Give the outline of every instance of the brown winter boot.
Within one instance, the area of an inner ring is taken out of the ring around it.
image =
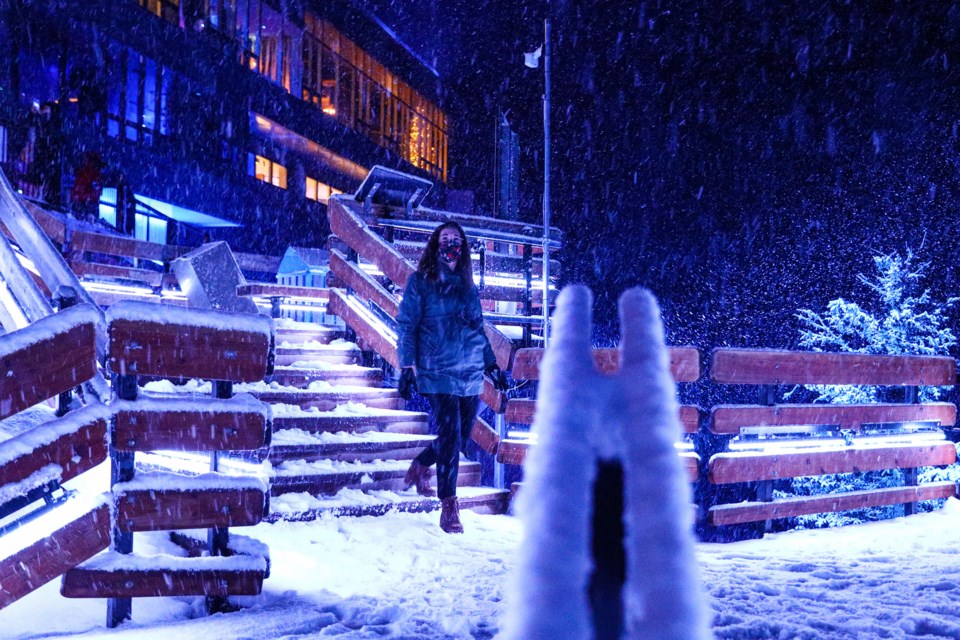
[[[458,501],[456,496],[452,496],[441,500],[441,504],[442,508],[440,518],[440,526],[443,531],[447,533],[463,533],[464,529],[460,521]]]
[[[406,473],[404,480],[404,491],[415,485],[418,494],[427,497],[433,497],[437,493],[430,487],[430,471],[429,467],[419,464],[415,459],[411,464]]]

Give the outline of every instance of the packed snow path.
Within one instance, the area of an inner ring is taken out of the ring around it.
[[[0,612],[0,637],[15,639],[78,637],[135,640],[269,638],[495,638],[502,626],[505,575],[513,568],[521,533],[519,521],[509,516],[483,516],[465,512],[466,534],[452,537],[439,532],[434,514],[394,514],[377,518],[325,518],[314,522],[263,524],[244,530],[270,545],[273,570],[260,597],[241,599],[249,607],[236,614],[203,616],[201,599],[141,599],[134,621],[110,632],[103,628],[103,606],[59,597],[57,580]],[[960,638],[960,554],[956,554],[956,532],[960,530],[960,501],[950,500],[943,511],[872,524],[817,531],[794,531],[747,542],[697,545],[697,555],[707,594],[715,637],[739,640],[753,638],[840,640]],[[152,533],[142,538],[156,545],[156,551],[174,552]]]

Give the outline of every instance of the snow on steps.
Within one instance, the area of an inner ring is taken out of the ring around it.
[[[271,495],[275,497],[288,493],[305,492],[315,495],[333,495],[343,489],[359,489],[363,491],[384,490],[400,490],[404,488],[404,477],[409,464],[408,460],[379,460],[372,462],[346,462],[326,459],[313,461],[286,461],[274,467],[271,479]],[[461,460],[459,468],[458,486],[477,486],[480,482],[481,467],[479,463]],[[431,471],[436,487],[435,466]]]
[[[401,493],[393,491],[363,491],[355,489],[343,489],[333,496],[315,496],[305,492],[284,494],[271,500],[271,510],[265,521],[269,522],[284,521],[308,521],[323,517],[358,516],[379,516],[391,512],[424,512],[440,510],[440,499],[420,497],[412,489]],[[462,486],[457,488],[460,509],[483,514],[502,514],[508,511],[511,495],[510,491],[474,486]]]
[[[327,382],[332,385],[379,387],[383,380],[382,372],[375,368],[362,367],[357,365],[329,365],[323,368],[291,365],[276,367],[273,374],[264,378],[267,383],[275,382],[284,386],[304,387],[314,382],[321,381]],[[312,363],[308,362],[298,364],[318,364],[322,365],[327,363]]]
[[[321,411],[317,409],[303,409],[299,406],[286,404],[272,404],[274,435],[286,429],[295,429],[315,433],[349,432],[360,433],[373,430],[386,432],[416,434],[429,434],[429,417],[426,413],[400,410],[370,408],[356,402],[346,402],[329,411]]]
[[[323,458],[341,461],[355,461],[370,462],[376,459],[411,459],[433,442],[434,436],[386,433],[371,431],[356,434],[347,432],[327,433],[314,434],[300,429],[286,429],[276,433],[270,450],[269,459],[272,464],[277,465],[289,460],[298,460],[315,461]]]
[[[395,389],[342,385],[332,385],[324,381],[313,382],[306,388],[279,385],[275,382],[262,382],[234,384],[233,390],[235,394],[248,393],[259,400],[266,403],[295,405],[305,409],[315,408],[322,411],[333,411],[338,406],[352,401],[361,403],[369,407],[381,409],[398,409],[405,403]],[[210,383],[191,380],[180,386],[166,380],[148,382],[143,388],[153,398],[184,398],[205,395],[210,396],[212,387]]]
[[[336,364],[359,364],[362,354],[360,350],[355,343],[339,339],[335,339],[327,343],[315,340],[303,342],[292,342],[277,335],[277,344],[275,350],[275,366],[286,366],[298,361],[315,361]]]

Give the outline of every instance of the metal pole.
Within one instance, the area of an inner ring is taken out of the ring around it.
[[[544,178],[543,211],[544,224],[543,237],[543,262],[542,275],[544,284],[543,299],[543,325],[542,325],[544,348],[548,346],[549,334],[549,300],[550,246],[550,164],[550,62],[551,58],[550,49],[550,36],[551,30],[550,19],[546,18],[545,23],[544,58],[545,88],[543,104],[544,108]]]

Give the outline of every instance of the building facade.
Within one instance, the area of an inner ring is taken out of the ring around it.
[[[289,244],[320,244],[326,236],[325,201],[332,193],[354,190],[371,166],[381,164],[431,178],[442,187],[447,175],[447,121],[438,105],[440,88],[436,72],[407,48],[378,18],[346,0],[107,0],[70,4],[47,0],[0,0],[0,166],[24,195],[112,224],[133,235],[159,242],[195,243],[204,238],[226,239],[237,249],[278,254]]]

